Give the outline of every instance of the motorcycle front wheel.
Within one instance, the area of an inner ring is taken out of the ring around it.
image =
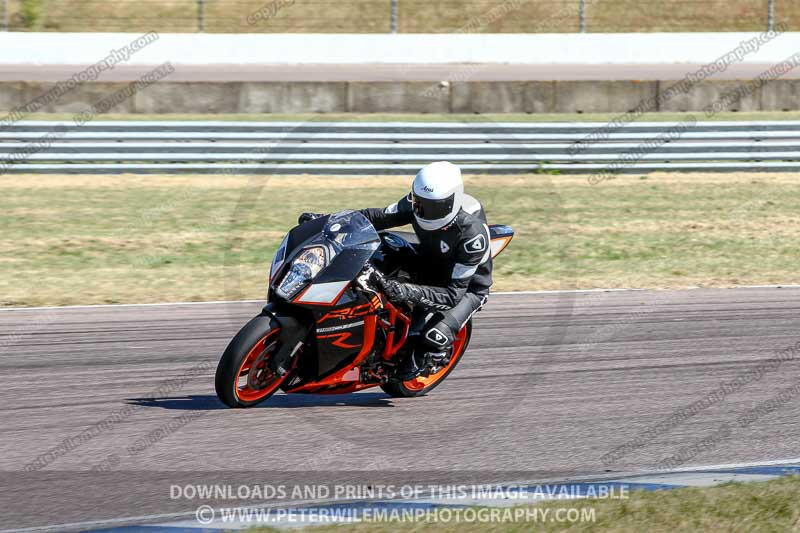
[[[217,395],[224,404],[230,407],[249,407],[264,401],[277,391],[287,375],[279,376],[270,370],[269,362],[280,346],[279,337],[280,325],[269,316],[259,315],[248,322],[233,338],[220,359],[215,376],[215,387]]]

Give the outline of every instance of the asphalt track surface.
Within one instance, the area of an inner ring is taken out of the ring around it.
[[[496,295],[476,318],[474,340],[462,363],[442,386],[425,398],[392,400],[378,389],[345,396],[278,395],[258,407],[245,410],[224,409],[214,396],[213,372],[220,353],[236,330],[261,307],[256,303],[0,310],[0,530],[77,523],[55,529],[82,529],[140,521],[129,517],[175,517],[192,512],[200,502],[171,494],[173,485],[227,483],[231,484],[454,483],[578,478],[615,472],[653,471],[680,450],[690,450],[680,466],[766,461],[800,457],[800,394],[787,395],[749,424],[740,424],[737,418],[799,383],[800,353],[778,365],[764,366],[777,352],[800,342],[800,288],[752,288],[729,290],[641,291]],[[700,411],[648,436],[610,462],[602,457],[727,383],[745,375],[750,377]],[[53,453],[29,473],[23,469],[70,437],[78,445]],[[116,413],[120,415],[83,441],[76,436]],[[159,400],[143,399],[165,389]],[[768,369],[752,378],[757,368]]]

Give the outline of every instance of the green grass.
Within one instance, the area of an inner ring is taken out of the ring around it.
[[[346,0],[342,2],[327,0],[205,0],[204,27],[207,32],[273,32],[385,33],[389,31],[390,5],[389,0]],[[455,32],[480,33],[546,33],[575,32],[579,30],[578,0],[452,0],[437,2],[426,0],[399,0],[398,9],[399,31],[407,33],[446,33]],[[9,0],[10,26],[13,31],[124,31],[195,32],[198,28],[198,4],[195,0],[47,0]],[[666,0],[643,2],[639,0],[587,0],[586,18],[587,32],[670,31],[763,31],[767,25],[767,0]],[[800,21],[800,5],[792,0],[775,0],[775,22],[788,24],[790,29],[796,30]],[[253,17],[260,9],[263,16]]]
[[[0,177],[0,305],[13,306],[263,298],[269,262],[282,236],[302,211],[330,212],[348,207],[384,206],[406,194],[411,178],[186,176],[10,176]],[[729,286],[769,283],[798,283],[797,251],[800,246],[800,220],[794,199],[800,195],[800,184],[794,175],[655,174],[648,176],[627,176],[589,186],[586,176],[533,175],[514,177],[468,177],[466,190],[484,202],[491,223],[507,223],[516,229],[517,237],[495,263],[495,290],[615,287],[674,288],[692,286]]]
[[[536,507],[548,511],[544,521],[535,522],[489,523],[446,523],[406,522],[362,523],[316,527],[308,530],[318,533],[392,533],[396,532],[471,533],[513,533],[531,531],[556,532],[614,532],[618,533],[722,531],[731,532],[787,532],[800,530],[800,478],[794,476],[766,482],[741,484],[732,483],[710,488],[688,488],[654,492],[637,491],[629,493],[629,498],[621,499],[558,501],[544,503]],[[570,509],[579,509],[576,522],[565,520]],[[269,528],[253,528],[250,532],[273,531]],[[581,510],[586,519],[580,522]]]
[[[332,113],[330,114],[105,114],[97,120],[121,120],[144,121],[154,120],[221,121],[290,121],[294,122],[313,121],[335,121],[372,122],[393,121],[416,122],[571,122],[592,122],[605,123],[621,115],[621,113],[602,113],[580,114],[573,113],[507,114],[423,114],[409,113],[405,114],[375,113],[362,114],[356,113]],[[800,120],[800,111],[776,112],[722,112],[707,120],[714,121],[767,121]],[[655,112],[643,114],[636,122],[661,121],[680,122],[692,115],[701,121],[706,120],[702,112]],[[36,113],[24,116],[25,120],[72,120],[76,115],[67,113]]]

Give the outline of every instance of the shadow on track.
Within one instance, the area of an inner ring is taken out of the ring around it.
[[[348,406],[353,407],[392,407],[391,398],[382,393],[357,393],[359,394],[331,395],[277,394],[260,404],[250,408],[287,408]],[[229,409],[214,395],[190,395],[178,397],[169,397],[157,399],[143,398],[136,398],[128,399],[126,403],[138,406],[187,411]]]

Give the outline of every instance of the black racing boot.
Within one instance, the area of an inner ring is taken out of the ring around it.
[[[449,363],[451,352],[451,350],[444,350],[446,351],[432,352],[428,352],[426,356],[428,367],[433,370],[437,368],[441,368],[445,366]]]
[[[442,351],[430,352],[424,352],[419,349],[415,350],[408,356],[401,361],[398,366],[397,374],[399,381],[405,381],[419,376],[428,372],[436,373],[449,363],[452,350],[448,348]]]
[[[424,371],[426,367],[424,355],[420,350],[415,349],[400,361],[397,368],[397,377],[399,381],[405,381],[417,377]]]

